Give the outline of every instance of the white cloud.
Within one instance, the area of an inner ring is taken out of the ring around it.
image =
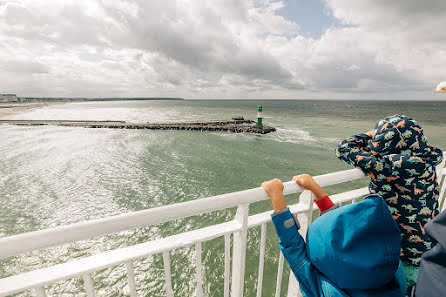
[[[61,96],[180,96],[188,98],[311,98],[374,97],[378,96],[399,97],[409,96],[423,98],[439,80],[444,80],[446,20],[442,15],[446,7],[445,1],[371,1],[326,0],[327,9],[347,27],[330,28],[318,40],[300,35],[300,26],[278,14],[285,4],[280,1],[217,0],[213,1],[197,0],[134,1],[126,0],[41,1],[17,0],[0,2],[0,76],[2,82],[0,92],[15,92],[22,95]]]
[[[253,24],[257,23],[259,26],[257,30],[261,33],[267,32],[270,34],[290,34],[297,35],[299,28],[298,24],[287,20],[283,17],[277,14],[277,11],[285,7],[285,4],[282,2],[278,2],[266,0],[258,7],[252,7],[248,10],[248,14]]]
[[[428,87],[430,91],[435,82],[445,77],[444,67],[446,60],[445,50],[446,40],[446,19],[443,14],[446,9],[446,2],[442,0],[432,0],[426,1],[406,0],[384,1],[386,0],[366,1],[326,0],[334,15],[345,23],[353,25],[361,30],[362,36],[356,36],[358,44],[367,44],[374,54],[376,62],[392,66],[397,72],[407,76],[413,80],[415,87],[423,88]]]

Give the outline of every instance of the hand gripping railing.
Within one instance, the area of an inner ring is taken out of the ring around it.
[[[0,259],[34,250],[50,247],[140,227],[143,227],[223,209],[237,207],[237,211],[234,220],[127,247],[117,249],[56,265],[0,279],[0,297],[32,289],[37,296],[47,296],[45,286],[61,280],[82,276],[85,290],[88,296],[95,296],[91,273],[106,268],[113,267],[125,263],[127,271],[128,287],[131,296],[137,296],[134,267],[135,260],[161,253],[163,257],[166,296],[173,296],[171,277],[170,251],[183,247],[195,245],[196,279],[197,279],[196,292],[197,296],[202,296],[202,262],[201,247],[202,243],[224,235],[224,296],[238,297],[243,296],[247,235],[247,230],[261,225],[260,251],[257,286],[257,296],[261,296],[262,287],[267,223],[271,221],[270,211],[248,216],[250,203],[269,199],[262,188],[247,190],[211,197],[95,220],[33,232],[16,235],[0,239]],[[291,212],[297,214],[303,236],[312,220],[313,206],[311,193],[304,191],[298,204],[290,205]],[[360,179],[365,175],[357,169],[353,169],[318,176],[314,179],[323,187]],[[330,196],[336,202],[354,202],[360,197],[368,193],[367,187]],[[280,297],[284,258],[280,253],[275,296]],[[291,273],[289,278],[288,297],[297,296],[298,290],[297,282]],[[285,182],[284,187],[284,195],[303,191],[293,182]],[[230,271],[230,237],[233,233],[232,274]],[[439,173],[439,182],[446,171],[441,168],[436,168]],[[446,184],[444,181],[439,199],[443,199]],[[232,278],[230,291],[229,284],[230,273]]]

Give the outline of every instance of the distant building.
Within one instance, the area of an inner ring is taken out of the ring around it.
[[[14,94],[0,94],[0,102],[17,102],[19,101],[17,96]]]

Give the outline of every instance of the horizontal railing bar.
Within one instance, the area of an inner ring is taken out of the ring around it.
[[[240,224],[234,221],[228,222],[178,234],[160,239],[110,251],[80,259],[16,275],[6,278],[0,279],[0,296],[5,296],[32,288],[39,287],[65,279],[97,271],[102,269],[119,265],[125,262],[131,261],[167,251],[192,245],[197,242],[204,242],[240,230]]]
[[[342,203],[369,194],[368,186],[362,188],[353,190],[337,194],[330,195],[331,200],[335,203]],[[248,227],[251,228],[258,226],[262,224],[271,222],[271,215],[272,211],[268,211],[253,215],[248,218]],[[295,213],[299,213],[304,212],[308,210],[308,206],[301,203],[297,203],[299,204],[289,205],[290,212]],[[317,209],[317,205],[315,203],[312,208]]]
[[[272,222],[271,217],[272,211],[267,211],[257,214],[253,215],[249,217],[248,218],[248,228],[252,228],[258,226],[262,224]],[[291,212],[294,213],[303,212],[307,210],[308,208],[307,206],[300,203],[297,204],[288,206]]]
[[[257,188],[189,201],[135,212],[63,226],[32,232],[15,235],[8,237],[0,238],[0,259],[30,251],[58,245],[122,231],[188,217],[245,204],[268,199],[268,197],[262,187]],[[321,186],[327,186],[363,178],[364,174],[358,169],[352,169],[316,176],[315,179]],[[295,193],[303,191],[295,182],[290,181],[284,183],[284,195]]]
[[[361,188],[333,195],[330,195],[330,199],[335,203],[341,203],[349,201],[353,199],[356,199],[366,195],[370,194],[368,187],[364,187],[362,188]],[[317,209],[317,205],[315,203],[313,208]]]
[[[253,189],[185,202],[120,215],[63,226],[0,238],[0,258],[3,258],[33,250],[44,248],[98,236],[151,225],[168,221],[175,219],[179,219],[196,215],[206,212],[214,211],[237,206],[243,203],[249,203],[267,199],[265,192],[260,187]],[[365,175],[358,169],[353,169],[316,176],[315,179],[321,186],[327,186],[350,181],[362,178]],[[284,183],[284,194],[290,194],[303,191],[292,181]],[[443,168],[442,175],[446,175],[446,168]]]
[[[253,189],[185,202],[126,214],[33,232],[26,233],[8,237],[0,238],[0,258],[22,253],[28,251],[122,231],[192,216],[207,212],[233,207],[240,205],[268,199],[261,187]],[[159,253],[167,252],[174,249],[209,240],[225,235],[225,245],[227,245],[230,233],[240,231],[241,225],[233,220],[225,223],[191,231],[156,240],[95,255],[85,258],[5,278],[0,280],[0,296],[4,296],[30,289],[34,289],[39,294],[45,294],[44,286],[64,279],[82,275]],[[362,178],[364,174],[358,169],[352,169],[318,176],[314,179],[322,186],[327,186],[355,180]],[[334,202],[345,202],[359,197],[369,193],[366,187],[330,196]],[[248,228],[272,221],[270,216],[271,210],[248,218]],[[284,195],[303,191],[292,181],[284,183]],[[302,204],[290,205],[290,210],[294,213],[300,213],[306,211],[308,207]],[[446,175],[446,167],[441,170],[439,165],[440,175]]]
[[[191,245],[198,242],[203,242],[241,230],[240,224],[234,221],[224,223],[203,228],[136,245],[102,253],[85,258],[9,277],[9,278],[0,279],[0,296],[4,296],[15,293],[34,287],[46,285],[54,282],[103,269],[159,253]],[[368,193],[367,187],[329,196],[335,202],[344,202],[364,195]],[[271,211],[268,211],[248,217],[248,228],[252,228],[265,223],[271,222]],[[307,211],[308,206],[299,203],[294,205],[289,205],[291,213],[301,213]]]

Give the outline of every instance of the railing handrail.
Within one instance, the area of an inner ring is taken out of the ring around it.
[[[209,212],[235,207],[242,204],[246,204],[269,199],[262,187],[252,189],[179,203],[98,219],[31,232],[0,238],[0,259],[30,251],[59,245],[136,228],[140,227],[144,227],[177,219],[185,218]],[[352,169],[320,175],[313,178],[323,187],[359,179],[364,177],[364,173],[358,169]],[[284,183],[284,195],[301,192],[303,190],[294,182],[290,181]]]
[[[132,261],[154,254],[162,253],[165,272],[167,296],[173,296],[171,287],[169,251],[195,244],[197,281],[197,297],[202,295],[201,243],[221,236],[225,237],[225,296],[229,296],[229,261],[230,235],[234,234],[232,296],[242,296],[247,230],[262,225],[261,251],[265,249],[266,223],[271,222],[270,211],[249,216],[249,203],[269,199],[263,189],[259,187],[253,189],[206,198],[95,220],[2,238],[0,238],[0,255],[10,256],[45,247],[49,247],[65,243],[150,225],[232,207],[238,207],[235,219],[222,223],[142,243],[105,252],[40,269],[11,276],[0,280],[0,297],[33,288],[37,296],[46,296],[45,286],[60,280],[79,276],[83,276],[86,292],[89,297],[95,296],[91,273],[104,268],[126,263],[130,293],[132,297],[136,296],[135,280]],[[302,194],[298,204],[290,205],[290,211],[299,215],[299,220],[302,226],[301,231],[305,233],[312,219],[314,205],[308,191]],[[316,181],[323,187],[363,178],[365,174],[357,169],[353,169],[316,176]],[[361,197],[368,193],[368,187],[363,187],[330,196],[332,200],[339,203],[350,201],[354,203]],[[303,191],[295,182],[284,182],[284,194],[286,195]],[[280,296],[280,285],[282,278],[284,256],[280,255],[276,291],[276,296]],[[446,174],[443,161],[437,168],[439,184]],[[443,181],[440,193],[440,204],[446,189],[446,181]],[[257,295],[261,292],[261,276],[262,266],[259,261],[259,289]],[[295,280],[290,274],[289,288],[293,288]],[[289,290],[288,297],[297,296],[294,291],[291,295]]]
[[[209,226],[142,243],[105,252],[40,269],[15,275],[4,279],[0,279],[0,296],[5,296],[36,287],[43,286],[66,279],[93,272],[106,268],[115,266],[125,262],[132,261],[156,254],[192,245],[198,242],[202,242],[214,239],[223,235],[239,231],[242,225],[234,220]],[[340,203],[366,195],[368,191],[367,187],[345,192],[329,196],[336,203]],[[248,217],[247,227],[252,228],[265,223],[271,222],[271,216],[272,210],[256,214]],[[300,202],[289,206],[292,213],[299,214],[308,211],[308,205],[304,203]]]
[[[60,245],[66,243],[73,242],[141,227],[146,227],[152,225],[169,221],[175,219],[180,219],[198,215],[204,213],[228,208],[235,207],[241,204],[269,199],[261,187],[251,189],[205,198],[164,206],[98,219],[36,231],[19,234],[7,237],[0,238],[0,259],[30,251]],[[364,173],[358,169],[352,169],[316,176],[315,179],[322,187],[354,180],[364,177]],[[290,181],[284,183],[284,195],[301,192],[303,190],[295,183]],[[446,175],[446,169],[445,167],[439,175]]]

